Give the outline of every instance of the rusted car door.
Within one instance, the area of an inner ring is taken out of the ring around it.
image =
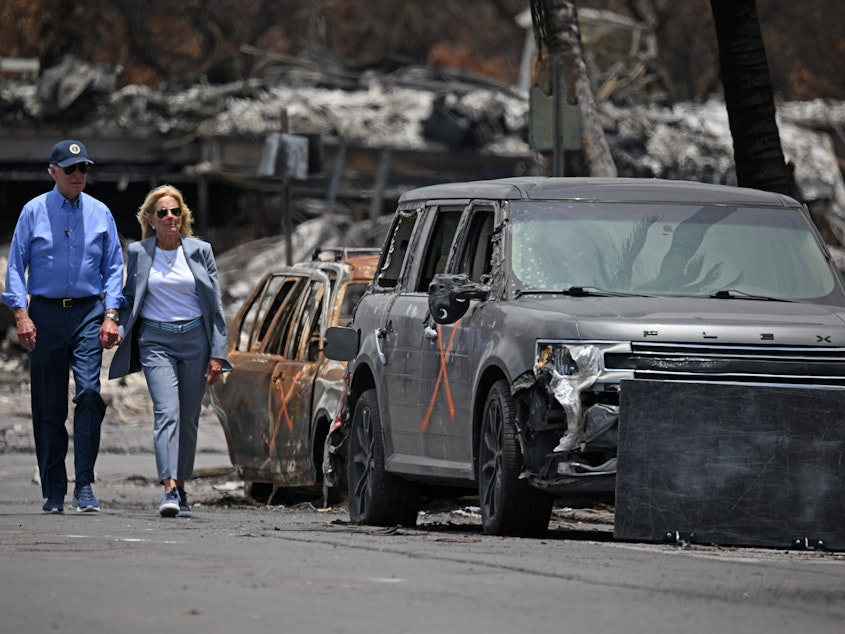
[[[288,351],[297,349],[293,343],[293,335],[304,316],[315,278],[319,278],[319,286],[328,283],[322,273],[284,268],[266,276],[258,285],[232,322],[229,346],[229,359],[235,370],[213,386],[213,400],[227,438],[231,460],[245,480],[267,481],[290,486],[288,480],[298,481],[295,473],[289,475],[288,458],[284,453],[291,445],[286,442],[279,443],[279,423],[287,425],[287,419],[278,410],[280,404],[278,392],[284,377],[299,375],[302,382],[314,372],[302,369],[302,360],[285,358]],[[284,412],[291,413],[292,407],[286,403]],[[296,369],[286,370],[287,363],[292,363]],[[291,426],[295,426],[295,418],[291,416]]]
[[[271,351],[276,359],[270,381],[269,405],[272,425],[268,447],[269,459],[268,466],[273,472],[275,483],[287,487],[310,486],[316,484],[312,444],[314,419],[312,409],[315,379],[321,372],[321,366],[328,362],[320,352],[320,342],[329,317],[330,281],[324,273],[314,271],[307,281],[306,287],[289,314],[282,315],[277,325],[278,335],[274,342],[276,348]]]

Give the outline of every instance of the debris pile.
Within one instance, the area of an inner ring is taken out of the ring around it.
[[[0,77],[0,123],[7,137],[50,126],[56,115],[69,116],[88,134],[102,134],[108,130],[153,136],[176,142],[181,138],[236,136],[261,139],[286,127],[294,134],[318,135],[327,142],[344,142],[379,148],[452,152],[459,149],[484,154],[531,157],[542,167],[543,159],[533,154],[527,143],[528,101],[525,91],[459,71],[402,65],[394,60],[377,60],[369,65],[317,62],[306,56],[296,58],[265,53],[256,75],[234,83],[164,86],[158,90],[136,85],[114,89],[119,69],[85,63],[68,55],[59,66],[45,70],[38,81]],[[724,102],[715,98],[704,103],[616,105],[607,101],[599,103],[600,115],[620,176],[654,177],[735,184],[732,141]],[[823,233],[837,256],[845,238],[845,185],[833,141],[845,139],[845,104],[820,101],[781,104],[777,111],[784,155],[794,164],[798,186],[818,221],[827,225]],[[323,217],[319,236],[349,222]],[[278,263],[286,259],[272,239],[267,242]],[[241,286],[251,281],[239,276]]]
[[[371,147],[453,151],[456,147],[486,153],[531,155],[527,142],[528,100],[524,91],[463,73],[408,66],[384,73],[368,68],[356,75],[328,69],[323,74],[308,60],[285,59],[284,64],[262,66],[264,77],[251,77],[232,84],[153,88],[133,85],[114,90],[117,69],[88,64],[68,56],[58,67],[45,70],[37,84],[22,79],[0,79],[0,122],[7,136],[50,125],[58,113],[93,130],[146,131],[166,138],[232,136],[262,137],[282,130],[284,117],[291,133],[319,135],[329,142],[345,141]],[[734,180],[731,137],[723,101],[714,99],[704,103],[680,103],[670,106],[642,105],[622,106],[600,101],[599,108],[620,175],[687,179],[730,184]],[[840,175],[831,137],[841,135],[845,121],[845,104],[821,101],[780,104],[778,114],[784,152],[796,167],[798,180],[806,200],[836,200]]]

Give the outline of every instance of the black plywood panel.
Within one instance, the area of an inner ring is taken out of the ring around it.
[[[845,550],[845,390],[644,381],[635,380],[622,383],[614,534],[617,539],[657,541],[679,537],[690,542],[791,548],[798,544]]]

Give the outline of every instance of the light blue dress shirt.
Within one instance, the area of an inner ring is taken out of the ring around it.
[[[34,198],[24,205],[12,239],[6,277],[6,287],[1,300],[12,308],[27,307],[27,294],[56,298],[71,298],[104,295],[105,308],[120,309],[124,302],[122,294],[124,259],[114,218],[106,205],[83,192],[74,206],[54,187],[51,191]]]

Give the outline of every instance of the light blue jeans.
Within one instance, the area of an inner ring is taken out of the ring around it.
[[[138,336],[140,359],[154,407],[154,422],[153,437],[159,483],[169,478],[182,481],[190,479],[193,471],[197,442],[197,433],[203,398],[206,386],[205,374],[210,356],[209,344],[202,325],[183,333],[168,332],[140,322]]]

